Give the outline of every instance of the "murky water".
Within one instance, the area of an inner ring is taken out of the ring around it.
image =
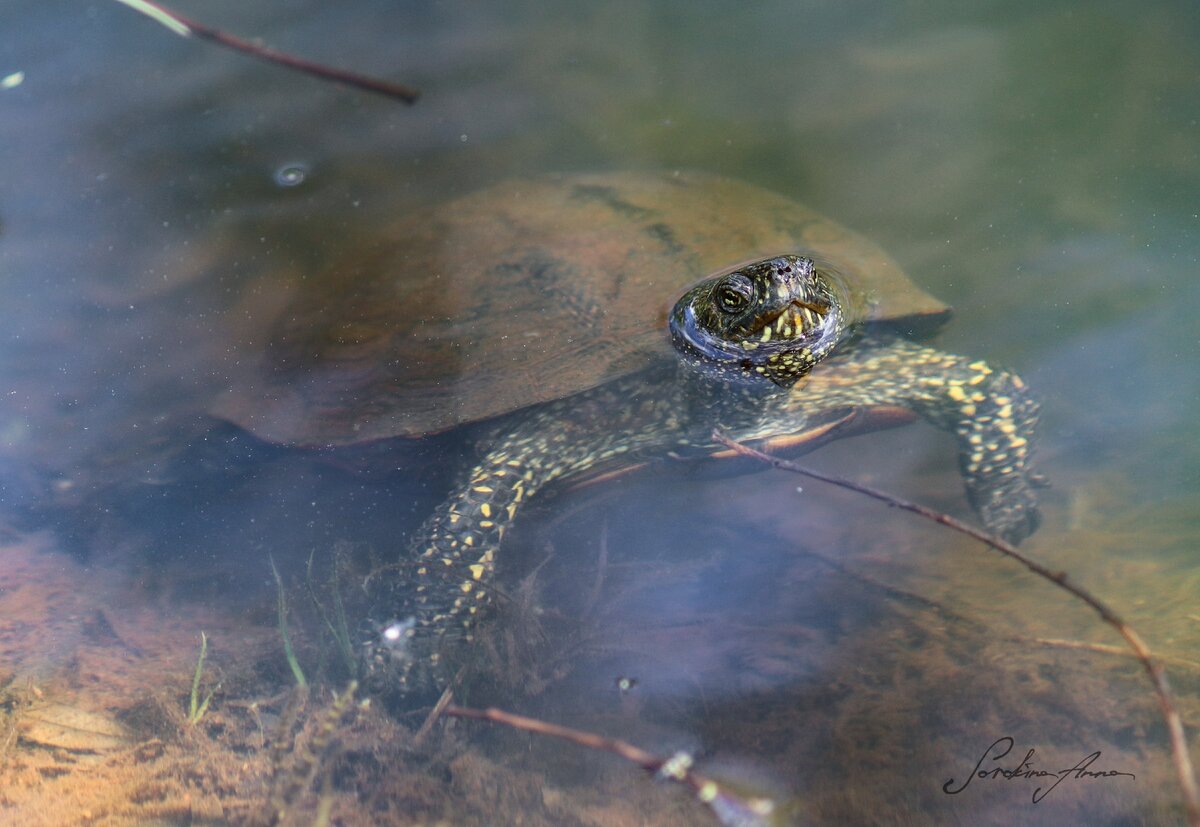
[[[711,816],[683,793],[579,748],[459,723],[412,754],[408,740],[421,715],[393,721],[373,708],[345,718],[312,770],[280,742],[310,745],[349,674],[326,623],[342,593],[353,616],[357,574],[395,554],[447,490],[470,433],[395,452],[376,447],[319,455],[272,446],[206,416],[214,398],[238,380],[289,283],[341,273],[405,212],[515,176],[548,171],[704,169],[791,195],[882,244],[924,287],[957,308],[938,345],[1016,369],[1044,402],[1036,459],[1049,480],[1042,529],[1023,547],[1111,602],[1166,660],[1185,720],[1200,725],[1200,452],[1197,428],[1200,286],[1200,15],[1191,3],[698,3],[189,3],[182,12],[311,58],[418,85],[425,95],[414,108],[316,82],[172,35],[113,2],[0,4],[0,178],[0,678],[6,688],[0,821],[59,823],[208,823],[270,821],[272,808],[303,824],[323,794],[340,823],[698,823]],[[1182,818],[1163,725],[1139,666],[1126,656],[1072,645],[1121,643],[1088,609],[969,542],[908,515],[778,472],[726,478],[683,466],[544,497],[506,540],[503,616],[489,628],[461,702],[498,705],[629,740],[660,753],[693,750],[705,771],[786,800],[800,823],[1170,824]],[[830,444],[805,461],[967,517],[951,439],[920,424]],[[1061,770],[1100,749],[1093,768],[1137,775],[1067,780],[1034,804],[1039,779],[977,779],[953,796],[942,789],[1005,735],[1014,749],[994,766]],[[81,749],[19,722],[19,701],[34,695],[122,722],[126,733]],[[292,679],[278,629],[271,555],[285,584],[291,644],[315,688],[299,714],[284,701]],[[220,687],[198,727],[185,722],[201,629],[211,642],[202,687]]]

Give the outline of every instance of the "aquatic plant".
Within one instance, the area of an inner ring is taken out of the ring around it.
[[[330,578],[324,588],[329,594],[332,607],[328,611],[320,597],[313,570],[315,551],[308,558],[306,569],[306,586],[311,600],[321,617],[329,634],[333,639],[336,649],[344,667],[352,677],[357,672],[357,656],[351,638],[349,625],[339,585],[339,564],[347,553],[344,544],[338,544],[334,551],[334,559],[330,568]]]
[[[211,688],[201,702],[200,697],[200,685],[203,669],[207,654],[207,637],[204,631],[200,631],[201,645],[196,665],[193,674],[187,718],[189,725],[195,726],[205,715],[216,690],[220,688],[220,683]]]
[[[284,649],[286,659],[294,677],[296,684],[301,687],[307,687],[308,682],[295,654],[290,640],[287,623],[287,610],[286,593],[281,577],[272,557],[268,557],[277,588],[278,625]]]
[[[341,694],[334,692],[327,708],[318,716],[313,717],[311,735],[306,741],[293,731],[300,716],[301,709],[308,697],[307,689],[296,688],[284,709],[271,748],[272,785],[267,804],[267,822],[272,825],[287,822],[289,817],[299,809],[302,798],[320,775],[322,782],[315,809],[314,825],[327,824],[333,800],[328,773],[329,760],[338,750],[333,736],[356,707],[354,703],[359,684],[352,679]]]

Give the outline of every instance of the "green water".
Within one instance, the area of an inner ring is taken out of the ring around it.
[[[159,560],[250,593],[246,624],[269,628],[275,600],[263,554],[271,550],[301,576],[307,554],[348,536],[385,549],[437,502],[444,479],[406,476],[403,458],[383,481],[336,477],[223,431],[212,454],[184,453],[214,427],[202,414],[253,351],[255,316],[291,278],[316,277],[374,243],[395,215],[517,175],[549,171],[688,168],[717,172],[786,193],[876,240],[957,313],[938,344],[1016,369],[1044,403],[1036,460],[1049,480],[1042,530],[1024,547],[1110,601],[1169,662],[1185,721],[1200,726],[1200,449],[1195,416],[1200,397],[1200,13],[1193,3],[599,3],[180,2],[180,11],[274,46],[421,87],[416,107],[334,87],[173,36],[115,3],[9,2],[0,3],[0,75],[25,74],[0,95],[0,475],[9,541],[50,525],[48,548],[146,579],[151,604]],[[637,740],[653,750],[698,749],[714,765],[798,800],[809,823],[1158,824],[1181,818],[1163,727],[1136,663],[1036,642],[1044,639],[1121,643],[1081,605],[938,528],[780,474],[713,481],[683,473],[555,497],[522,530],[529,572],[555,547],[539,599],[571,617],[597,581],[597,536],[604,532],[614,569],[570,673],[524,703],[527,712]],[[810,461],[966,516],[951,444],[915,426],[832,445]],[[1033,805],[1034,781],[979,781],[953,797],[941,787],[1005,734],[1055,769],[1102,748],[1101,766],[1138,775],[1070,783]],[[500,737],[489,755],[541,771],[568,790],[611,782],[612,768]],[[136,492],[70,528],[58,509],[112,489]],[[237,495],[223,498],[206,469],[229,473],[247,455],[258,471],[237,470]],[[615,697],[615,676],[637,675],[638,698]],[[223,587],[196,588],[193,603],[212,602]],[[294,187],[276,181],[289,168],[305,170]],[[48,650],[45,663],[69,661],[70,652]]]

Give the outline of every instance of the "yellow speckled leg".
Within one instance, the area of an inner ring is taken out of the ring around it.
[[[901,339],[856,348],[817,367],[805,382],[795,386],[785,405],[792,414],[802,419],[819,410],[893,404],[911,409],[939,427],[957,434],[960,465],[970,502],[980,515],[987,528],[1016,543],[1035,531],[1039,520],[1036,499],[1037,478],[1028,467],[1033,433],[1039,408],[1018,376],[982,362],[942,352]]]

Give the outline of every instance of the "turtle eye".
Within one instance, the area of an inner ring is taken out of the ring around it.
[[[744,309],[751,301],[753,294],[753,286],[748,279],[740,274],[732,274],[716,287],[715,296],[718,305],[725,313],[736,313]]]

